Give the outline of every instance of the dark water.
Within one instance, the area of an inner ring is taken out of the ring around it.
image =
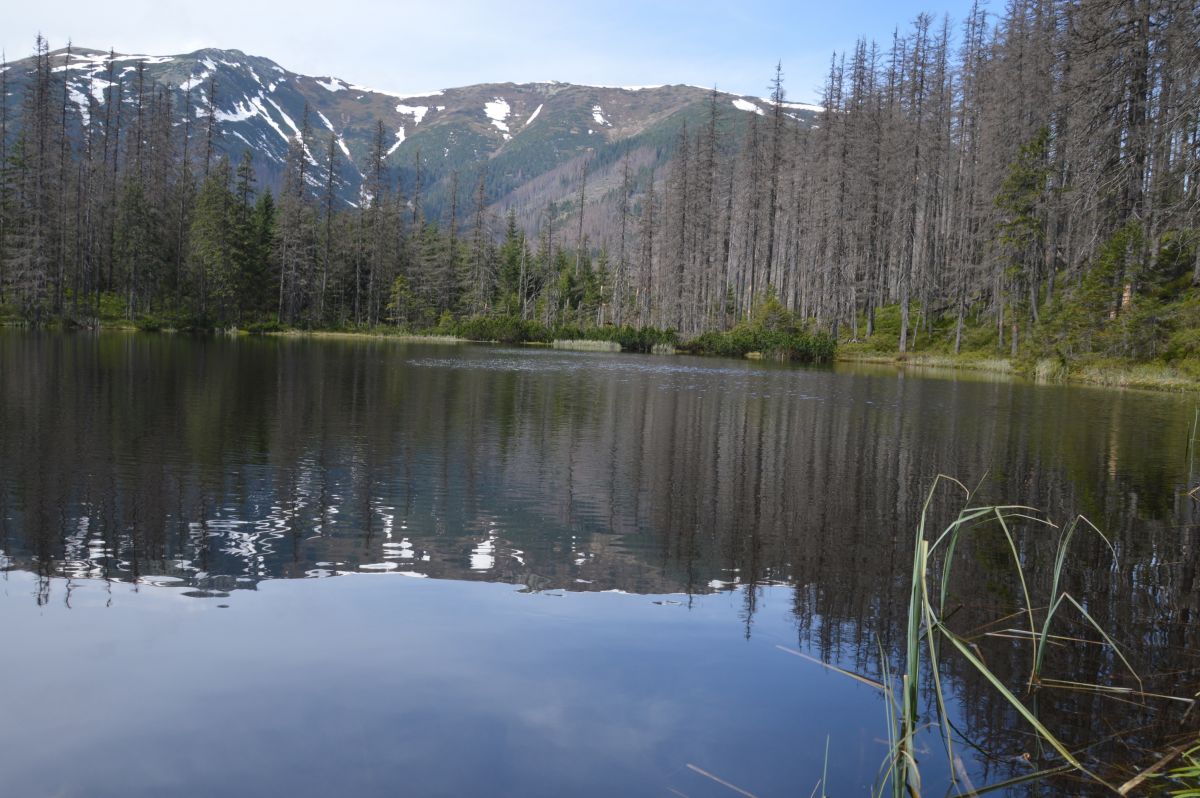
[[[980,485],[980,500],[1027,503],[1063,523],[1081,512],[1108,534],[1117,556],[1094,535],[1074,543],[1064,585],[1116,639],[1152,691],[1189,697],[1200,690],[1200,539],[1190,438],[1197,398],[878,371],[805,370],[749,362],[348,340],[203,339],[163,335],[59,335],[0,330],[0,794],[21,796],[254,795],[738,795],[705,772],[758,796],[809,795],[828,763],[829,795],[867,795],[885,755],[885,705],[876,690],[781,650],[781,646],[875,677],[902,647],[915,522],[938,472]],[[1040,717],[1120,779],[1199,721],[1178,702],[1043,689],[1035,702]],[[952,718],[979,748],[962,748],[963,769],[976,786],[1023,774],[1045,758],[1013,712],[969,668],[946,662]],[[963,543],[951,581],[957,628],[973,630],[1020,608],[1007,542],[992,532]],[[1050,651],[1047,669],[1075,681],[1132,684],[1108,647],[1070,640]],[[1056,533],[1029,524],[1014,531],[1033,590],[1048,590]],[[977,638],[991,668],[1015,686],[1028,674],[1029,647],[1008,637]],[[931,736],[923,760],[929,795],[946,789],[947,767]],[[943,491],[931,511],[944,524],[958,501]],[[1057,632],[1096,641],[1075,614]],[[1079,794],[1079,784],[1059,781],[1042,794]]]

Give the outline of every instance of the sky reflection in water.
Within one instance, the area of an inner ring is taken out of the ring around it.
[[[781,644],[871,675],[900,648],[915,519],[938,471],[981,485],[982,499],[1033,504],[1061,522],[1082,511],[1110,535],[1120,562],[1097,540],[1082,541],[1068,565],[1067,584],[1148,672],[1196,678],[1198,528],[1188,490],[1200,479],[1184,453],[1194,410],[1187,398],[874,370],[804,370],[750,362],[348,341],[0,333],[0,612],[7,645],[0,655],[0,772],[10,795],[415,794],[732,795],[689,763],[761,796],[808,794],[820,776],[829,735],[831,794],[866,794],[884,753],[884,704],[872,689],[779,650]],[[948,668],[955,716],[995,757],[966,762],[978,784],[1023,772],[1026,739],[1013,733],[1012,713],[969,672]],[[1006,544],[986,536],[964,545],[951,595],[963,604],[954,621],[972,629],[1014,609]],[[1172,717],[1072,695],[1040,709],[1069,739],[1093,733],[1095,716],[1146,727],[1127,739],[1150,748]],[[1105,675],[1113,663],[1097,646],[1055,652],[1058,673]],[[1017,530],[1035,588],[1047,580],[1055,536]],[[1003,677],[1019,682],[1028,657],[1009,641],[992,640],[988,659]],[[936,750],[924,759],[928,788],[946,782]],[[934,504],[935,516],[957,509],[948,495]]]

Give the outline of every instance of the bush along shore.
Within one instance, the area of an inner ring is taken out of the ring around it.
[[[1173,319],[1171,334],[1138,338],[1139,351],[1129,351],[1132,332],[1116,325],[1122,318],[1109,319],[1096,331],[1078,323],[1082,310],[1065,302],[1055,307],[1034,331],[1014,347],[990,317],[966,317],[960,326],[951,316],[925,319],[915,302],[909,314],[916,319],[904,352],[899,351],[900,307],[895,305],[875,309],[869,326],[864,316],[854,328],[841,327],[837,337],[826,326],[790,312],[770,293],[758,302],[748,318],[684,340],[675,330],[649,326],[546,323],[513,315],[442,315],[432,327],[387,322],[368,326],[323,327],[286,325],[271,317],[260,317],[229,328],[188,314],[142,314],[130,320],[119,297],[102,297],[99,314],[82,322],[68,318],[45,319],[40,326],[51,328],[84,328],[211,333],[358,335],[426,340],[541,345],[584,351],[620,351],[643,353],[681,353],[708,356],[761,359],[806,364],[841,362],[883,364],[897,367],[968,370],[1026,378],[1045,383],[1072,382],[1103,386],[1174,391],[1200,391],[1200,345],[1192,345],[1191,322],[1200,330],[1200,304],[1175,307],[1163,317]],[[17,315],[0,313],[0,324],[29,324]]]
[[[999,325],[994,314],[965,315],[960,322],[954,314],[923,313],[915,302],[908,313],[915,320],[903,352],[900,347],[901,307],[893,305],[875,309],[870,320],[861,316],[853,329],[842,328],[837,350],[838,361],[893,364],[898,366],[964,369],[1008,374],[1044,382],[1073,382],[1106,386],[1175,391],[1200,389],[1200,301],[1192,297],[1169,294],[1155,299],[1131,300],[1119,310],[1093,309],[1088,297],[1066,292],[1045,306],[1037,322],[1014,339],[1014,324]]]
[[[510,317],[473,317],[461,320],[444,318],[434,332],[453,335],[470,340],[509,343],[541,343],[570,342],[573,349],[590,349],[585,342],[606,342],[618,344],[621,350],[635,352],[679,351],[690,354],[729,357],[756,357],[806,364],[825,364],[834,361],[837,347],[832,335],[814,331],[784,308],[777,298],[770,295],[757,305],[750,318],[723,331],[710,331],[683,342],[675,331],[656,328],[606,325],[589,327],[562,325],[551,327],[536,322]]]
[[[113,312],[83,324],[67,320],[52,320],[41,325],[50,328],[86,328],[207,333],[217,332],[258,335],[277,334],[356,335],[424,340],[544,345],[581,351],[620,351],[640,353],[682,353],[709,356],[759,358],[805,364],[829,364],[835,359],[837,347],[832,335],[816,331],[789,312],[771,295],[757,305],[751,317],[722,331],[711,331],[684,341],[675,330],[649,326],[550,324],[510,315],[473,315],[459,318],[445,312],[434,327],[416,328],[400,324],[379,324],[368,327],[312,328],[287,326],[274,319],[256,320],[232,327],[217,326],[211,320],[184,315],[158,314],[125,318],[114,300]],[[13,317],[8,323],[22,323]]]
[[[641,353],[679,353],[723,357],[763,359],[804,364],[827,364],[835,361],[885,364],[905,368],[961,369],[1021,377],[1046,383],[1073,382],[1104,386],[1174,391],[1200,390],[1200,344],[1193,343],[1192,329],[1200,329],[1200,302],[1169,303],[1157,313],[1129,318],[1120,314],[1092,325],[1085,322],[1093,316],[1071,301],[1058,301],[1043,315],[1041,323],[1015,345],[990,316],[966,316],[961,324],[950,314],[925,318],[916,302],[909,308],[913,323],[904,352],[900,351],[901,307],[882,306],[850,328],[842,326],[837,336],[828,326],[790,312],[769,292],[744,320],[725,319],[720,328],[685,339],[674,330],[650,326],[545,322],[508,314],[456,316],[446,312],[430,326],[384,322],[368,326],[323,327],[286,325],[271,317],[244,320],[232,328],[184,313],[143,314],[129,319],[120,298],[103,296],[99,315],[81,322],[67,318],[43,320],[41,327],[77,327],[153,331],[360,335],[552,346],[583,351],[621,351]],[[0,323],[21,324],[29,322],[11,314],[0,314]],[[1144,330],[1146,315],[1160,319],[1160,328]]]

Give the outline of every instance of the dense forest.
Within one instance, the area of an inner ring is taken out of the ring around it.
[[[447,211],[432,219],[423,211],[420,161],[403,184],[384,166],[388,141],[381,122],[360,202],[349,206],[337,196],[337,145],[304,123],[292,141],[279,192],[259,187],[248,155],[238,163],[213,155],[221,126],[211,102],[186,109],[184,124],[173,124],[171,92],[145,83],[140,65],[129,80],[111,75],[101,111],[81,125],[68,122],[69,96],[46,42],[39,40],[19,119],[0,119],[0,312],[37,324],[56,320],[85,326],[120,317],[147,325],[450,328],[456,319],[488,317],[553,326],[653,325],[689,339],[749,322],[803,326],[873,350],[908,352],[920,347],[1072,358],[1087,354],[1133,359],[1200,357],[1200,194],[1200,8],[1188,0],[1012,0],[996,14],[977,6],[960,22],[922,15],[884,43],[863,40],[831,59],[820,121],[809,130],[788,117],[782,67],[775,69],[768,113],[744,114],[745,128],[734,135],[715,91],[706,123],[681,129],[665,170],[626,161],[615,197],[618,221],[601,237],[586,234],[587,165],[566,213],[550,208],[533,231],[489,211],[483,183],[456,185]],[[8,94],[8,69],[0,70],[0,92]]]

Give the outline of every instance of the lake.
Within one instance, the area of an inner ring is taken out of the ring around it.
[[[809,796],[826,772],[828,795],[869,795],[887,752],[886,704],[879,690],[811,660],[876,678],[903,653],[916,523],[939,472],[979,489],[975,501],[1029,505],[1062,526],[1081,513],[1109,537],[1079,533],[1066,560],[1063,585],[1112,636],[1152,693],[1188,698],[1200,690],[1200,535],[1196,502],[1195,397],[1028,383],[978,374],[923,374],[884,368],[805,369],[760,362],[354,339],[0,331],[0,690],[0,793],[16,796],[266,795]],[[1119,782],[1200,723],[1172,698],[1118,696],[1045,687],[1029,702],[1043,722]],[[954,623],[1007,683],[1020,687],[1031,668],[1010,544],[996,528],[959,543],[949,591]],[[983,786],[1057,763],[977,672],[948,656],[941,670],[950,719],[975,746],[957,747],[959,782]],[[1121,661],[1077,612],[1063,611],[1046,669],[1062,680],[1135,687]],[[1033,522],[1013,524],[1015,548],[1035,594],[1049,591],[1059,531]],[[950,787],[950,769],[937,735],[925,733],[919,750],[928,795]],[[963,500],[945,484],[930,503],[930,518],[947,524]],[[1077,795],[1089,788],[1062,778],[1037,794]]]

